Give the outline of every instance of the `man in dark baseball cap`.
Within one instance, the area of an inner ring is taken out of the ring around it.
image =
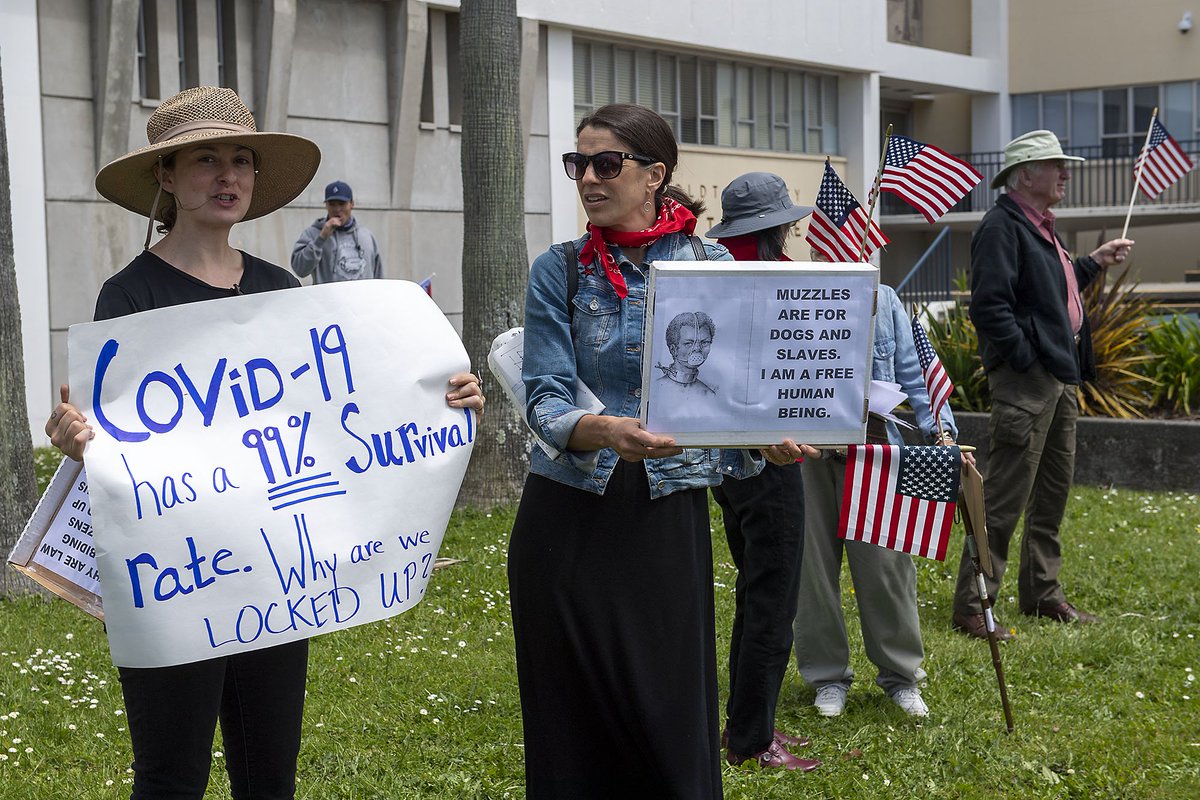
[[[302,233],[293,250],[291,264],[294,272],[301,278],[313,275],[313,282],[317,284],[338,281],[382,277],[382,268],[378,245],[374,236],[353,217],[354,200],[352,187],[344,181],[335,180],[325,187],[326,215],[317,219]]]

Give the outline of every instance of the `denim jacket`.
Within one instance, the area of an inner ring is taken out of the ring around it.
[[[571,451],[566,446],[578,421],[588,413],[575,405],[573,388],[578,376],[603,402],[605,415],[636,417],[640,414],[644,323],[648,271],[628,260],[616,246],[609,245],[628,287],[627,298],[619,299],[598,262],[580,269],[573,316],[567,313],[565,258],[562,246],[557,243],[533,262],[526,295],[523,376],[527,399],[526,416],[534,432],[561,453],[553,461],[539,448],[533,448],[530,471],[576,488],[602,495],[619,457],[611,448],[587,452]],[[680,455],[644,461],[652,499],[685,489],[718,485],[724,476],[743,479],[762,470],[762,459],[745,450],[688,448]],[[695,259],[688,236],[668,233],[648,248],[644,261]],[[730,260],[723,246],[704,244],[710,260]],[[587,234],[576,242],[576,253],[588,239]]]
[[[936,428],[931,413],[929,397],[912,334],[911,318],[907,316],[897,295],[891,287],[880,283],[875,326],[875,336],[872,366],[872,379],[898,383],[907,395],[919,428],[927,443],[936,440]],[[950,432],[956,439],[958,431],[948,402],[941,409],[942,430]],[[887,420],[886,425],[889,442],[894,445],[903,444],[903,439],[896,424]]]

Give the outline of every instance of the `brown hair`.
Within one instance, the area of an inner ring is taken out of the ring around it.
[[[679,187],[671,184],[671,179],[678,162],[678,147],[671,127],[663,118],[651,109],[635,104],[610,104],[597,109],[582,119],[576,129],[576,136],[587,127],[605,128],[633,151],[662,163],[666,168],[663,182],[656,193],[656,206],[660,206],[662,197],[666,196],[674,199],[698,217],[703,213],[705,207],[702,202],[691,197]]]
[[[785,251],[786,240],[794,223],[788,222],[774,227],[756,231],[752,235],[756,237],[758,260],[763,261],[778,261]]]
[[[161,218],[159,223],[156,227],[157,233],[166,234],[171,230],[177,221],[178,211],[174,195],[163,190],[161,199],[159,201],[161,209]],[[160,169],[173,169],[177,151],[173,151],[163,156],[160,162]]]

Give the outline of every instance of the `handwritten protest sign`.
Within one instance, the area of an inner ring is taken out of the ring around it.
[[[114,664],[141,667],[169,665],[270,646],[392,616],[414,606],[424,593],[473,444],[476,420],[472,412],[445,405],[448,376],[468,368],[466,353],[449,322],[418,285],[400,281],[363,281],[324,285],[161,309],[103,322],[72,326],[68,339],[72,396],[97,429],[85,457],[107,627]]]
[[[648,430],[674,437],[679,444],[741,446],[772,444],[786,438],[815,445],[861,443],[865,435],[878,270],[870,265],[761,262],[660,262],[652,266],[649,288],[647,334],[649,352],[643,362],[642,421]]]

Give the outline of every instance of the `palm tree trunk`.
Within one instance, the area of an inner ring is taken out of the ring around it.
[[[524,144],[520,122],[519,76],[520,66],[520,29],[515,0],[463,0],[461,5],[460,40],[463,115],[461,149],[464,206],[463,277],[463,339],[475,367],[486,372],[486,357],[493,337],[522,323],[525,288],[529,261],[524,231]],[[484,375],[488,406],[460,497],[460,503],[481,508],[512,502],[519,497],[527,466],[531,437],[523,422],[523,409],[515,410],[488,374]]]

